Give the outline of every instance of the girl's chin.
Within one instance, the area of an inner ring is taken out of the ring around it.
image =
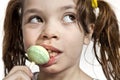
[[[38,67],[40,67],[40,71],[51,74],[60,72],[61,70],[59,69],[61,69],[60,65],[59,67],[57,63],[49,63],[41,66]],[[50,64],[52,65],[49,65]]]
[[[61,72],[58,70],[59,69],[54,66],[56,65],[52,65],[48,67],[40,67],[40,71],[51,74]]]

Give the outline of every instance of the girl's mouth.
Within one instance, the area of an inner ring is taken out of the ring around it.
[[[50,59],[46,64],[40,65],[43,67],[48,67],[56,63],[57,57],[60,55],[57,53],[50,53]]]
[[[59,54],[64,53],[62,51],[52,46],[44,44],[41,44],[41,46],[42,46],[48,51],[50,59],[48,62],[48,63],[42,65],[42,67],[46,67],[51,66],[51,65],[56,63],[56,60],[59,55]]]

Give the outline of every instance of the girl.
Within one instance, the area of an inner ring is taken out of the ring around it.
[[[4,32],[5,32],[3,44],[3,59],[5,67],[5,76],[4,80],[32,80],[30,79],[39,80],[93,80],[93,78],[92,78],[82,71],[79,67],[79,62],[82,50],[83,45],[88,45],[90,40],[92,39],[94,43],[94,51],[97,59],[101,65],[107,80],[120,80],[120,57],[119,53],[120,43],[119,30],[116,17],[113,11],[107,3],[101,0],[96,1],[88,0],[10,0],[7,10],[4,25]],[[38,65],[40,69],[40,72],[35,75],[31,72],[29,68],[25,66],[25,62],[27,58],[25,55],[26,51],[31,45],[40,45],[46,48],[50,51],[49,54],[50,56],[54,56],[55,58],[50,64],[45,66],[41,65]],[[97,53],[96,49],[96,45],[99,45],[100,49],[100,53]],[[59,51],[61,53],[57,53],[55,50]]]

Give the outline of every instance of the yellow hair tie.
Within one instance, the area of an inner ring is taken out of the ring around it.
[[[93,8],[97,8],[98,7],[98,3],[97,0],[92,0],[92,6]]]
[[[96,20],[99,15],[100,9],[99,11],[98,5],[98,1],[96,0],[92,0],[92,7],[94,8],[93,11],[96,17]]]

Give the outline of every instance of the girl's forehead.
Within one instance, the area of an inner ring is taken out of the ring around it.
[[[24,5],[24,13],[25,15],[28,11],[33,10],[31,11],[35,10],[43,12],[50,13],[51,11],[51,13],[55,12],[59,12],[64,10],[65,9],[75,9],[76,5],[76,1],[75,3],[76,0],[25,0]]]
[[[76,0],[26,0],[24,1],[24,5],[25,9],[27,7],[33,7],[31,6],[38,7],[42,7],[40,8],[47,7],[45,8],[49,7],[47,8],[58,7],[68,5],[76,5],[74,4],[78,1]]]

